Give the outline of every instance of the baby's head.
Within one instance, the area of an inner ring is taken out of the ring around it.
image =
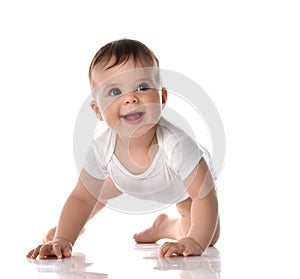
[[[153,52],[147,46],[140,42],[135,40],[127,39],[123,39],[111,42],[100,48],[93,58],[89,68],[89,78],[92,89],[97,85],[97,74],[96,72],[99,67],[105,70],[124,64],[131,60],[137,68],[140,67],[159,67],[159,62],[157,58]]]
[[[92,93],[93,100],[91,106],[95,112],[99,120],[103,120],[107,123],[109,127],[120,133],[129,130],[131,135],[138,130],[144,130],[148,127],[155,125],[159,119],[167,98],[167,91],[161,87],[161,81],[159,69],[159,61],[151,50],[141,42],[134,40],[122,39],[107,44],[98,51],[91,62],[89,70],[89,77]]]

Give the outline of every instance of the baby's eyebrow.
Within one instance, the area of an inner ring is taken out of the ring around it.
[[[109,88],[120,87],[123,85],[120,83],[112,83],[110,84],[104,84],[102,88],[104,91]]]
[[[127,85],[130,83],[134,83],[134,86],[138,85],[138,83],[143,82],[149,82],[154,83],[153,79],[152,79],[148,77],[139,77],[136,79],[134,79],[134,81],[123,82],[105,83],[99,84],[99,88],[100,88],[105,91],[105,90],[109,88],[120,87]]]
[[[148,77],[146,78],[141,78],[137,79],[136,83],[137,81],[137,83],[142,82],[149,82],[153,83],[153,80]]]

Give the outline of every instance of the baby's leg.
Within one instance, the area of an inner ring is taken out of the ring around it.
[[[181,202],[176,205],[177,207],[177,209],[181,216],[178,221],[182,234],[180,238],[186,237],[191,227],[190,212],[192,203],[192,199],[190,198],[187,199],[182,202]],[[220,224],[218,219],[218,222],[216,230],[209,246],[212,246],[218,241],[220,233]]]
[[[151,227],[140,233],[134,235],[135,241],[139,243],[153,243],[163,238],[168,238],[178,240],[184,237],[188,234],[191,225],[190,216],[190,211],[192,202],[191,198],[189,198],[177,204],[176,205],[177,209],[181,217],[176,219],[171,219],[165,214],[159,215]],[[218,222],[216,231],[211,241],[210,246],[214,245],[217,241],[219,237],[220,231],[220,226]]]
[[[174,219],[169,218],[166,214],[162,214],[158,216],[151,227],[140,233],[134,235],[135,241],[139,243],[153,243],[163,238],[168,238],[176,240],[180,239],[186,235],[190,227],[190,215],[191,199],[188,199],[182,202],[181,202],[176,205],[179,213],[182,217]]]

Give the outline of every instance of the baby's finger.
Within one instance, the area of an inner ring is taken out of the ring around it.
[[[64,257],[70,257],[72,253],[72,249],[71,248],[67,246],[67,248],[66,246],[63,250],[63,253]]]
[[[55,255],[56,255],[57,258],[61,259],[63,255],[62,254],[62,247],[59,243],[55,243],[53,246],[53,250]]]
[[[34,259],[40,254],[40,250],[42,246],[43,245],[39,245],[38,247],[30,251],[31,252],[31,256],[30,257]]]
[[[194,251],[194,249],[190,247],[188,248],[186,248],[183,252],[183,254],[182,252],[183,256],[186,256],[193,255]]]
[[[27,254],[26,257],[31,257],[31,256],[33,253],[34,249],[30,250]]]
[[[53,255],[54,251],[53,253],[53,246],[50,244],[47,244],[43,245],[40,249],[39,253],[40,255],[40,259],[44,259],[48,256],[49,256]]]
[[[186,248],[182,245],[177,245],[177,244],[169,248],[167,252],[165,253],[165,257],[171,257],[173,254],[182,255],[182,254],[185,249]]]
[[[168,242],[167,242],[163,244],[160,249],[159,256],[164,257],[165,254],[169,248],[170,247],[173,245],[174,245],[174,243]]]

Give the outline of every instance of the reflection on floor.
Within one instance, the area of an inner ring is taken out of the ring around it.
[[[27,259],[30,268],[26,270],[26,276],[23,278],[56,278],[65,279],[70,278],[74,279],[81,278],[140,278],[169,278],[192,279],[196,278],[209,279],[220,278],[221,268],[221,263],[219,251],[213,247],[208,248],[204,255],[200,257],[180,257],[164,258],[158,257],[158,251],[160,246],[157,244],[136,244],[133,248],[131,247],[121,254],[117,255],[111,251],[104,253],[101,250],[96,253],[86,254],[79,252],[74,252],[72,257],[68,259],[55,259],[39,260]]]
[[[221,266],[219,251],[215,247],[210,247],[202,257],[175,257],[167,258],[157,257],[157,250],[151,253],[143,259],[150,259],[155,261],[156,265],[154,269],[163,271],[174,270],[182,271],[180,278],[205,278],[209,279],[214,278],[220,278]],[[141,250],[146,248],[146,250],[150,248],[140,245],[139,244],[137,249]]]
[[[74,253],[73,257],[66,259],[56,259],[36,260],[28,259],[29,263],[34,264],[35,267],[39,275],[39,278],[71,278],[75,279],[80,278],[109,278],[107,274],[103,273],[89,272],[85,270],[94,263],[87,263],[85,254],[81,253]],[[53,274],[53,277],[49,277],[49,274]]]

